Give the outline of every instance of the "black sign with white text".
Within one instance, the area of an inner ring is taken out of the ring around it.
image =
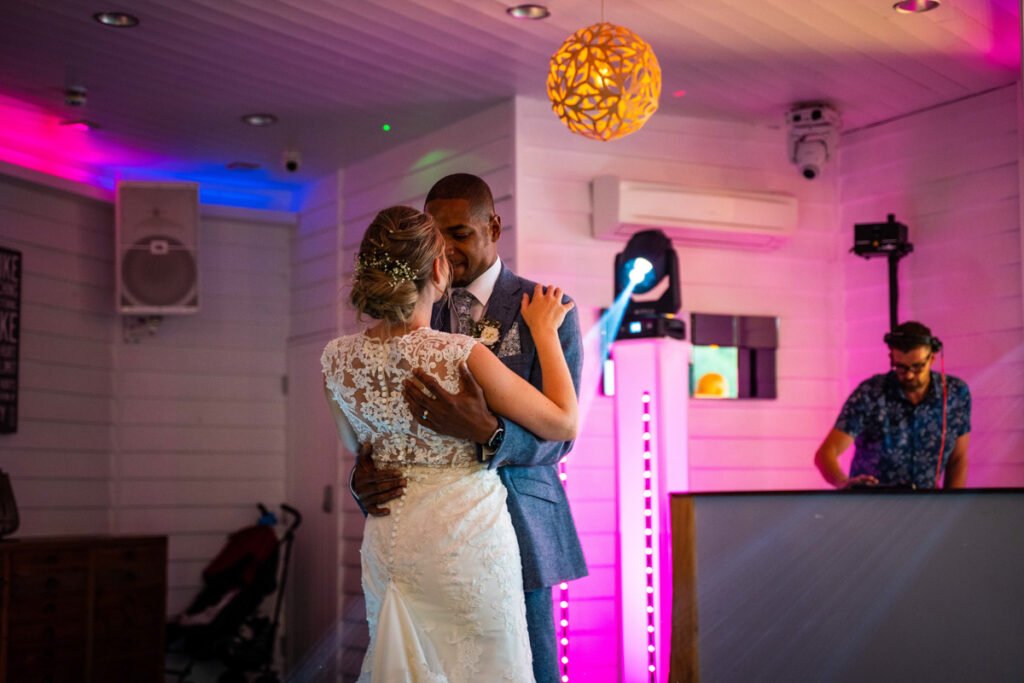
[[[13,433],[17,431],[18,382],[22,257],[21,253],[0,247],[0,433]]]

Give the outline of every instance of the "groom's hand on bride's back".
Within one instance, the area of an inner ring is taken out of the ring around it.
[[[402,495],[407,482],[399,470],[388,468],[378,468],[372,457],[372,445],[364,444],[360,448],[352,475],[351,482],[352,491],[367,513],[372,516],[385,516],[390,514],[390,509],[382,506]]]
[[[499,425],[497,419],[488,407],[482,389],[466,365],[461,363],[459,370],[461,377],[462,390],[455,394],[449,393],[431,376],[419,368],[413,370],[414,380],[404,380],[403,393],[415,421],[435,432],[481,444],[486,443]]]

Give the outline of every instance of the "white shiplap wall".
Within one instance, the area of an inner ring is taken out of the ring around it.
[[[771,401],[691,402],[689,414],[690,483],[694,491],[816,488],[823,485],[812,464],[813,452],[829,426],[839,386],[842,336],[841,311],[837,304],[841,278],[837,240],[835,168],[828,167],[816,181],[806,182],[786,160],[785,131],[721,122],[656,115],[634,136],[603,144],[570,135],[544,101],[517,100],[516,203],[520,219],[517,235],[520,274],[564,286],[579,304],[584,334],[613,298],[613,259],[625,243],[595,240],[591,235],[591,179],[607,173],[631,180],[669,182],[689,187],[782,192],[798,197],[799,227],[790,241],[776,250],[760,251],[678,246],[684,311],[778,316],[780,320],[779,399]],[[591,576],[571,584],[573,679],[612,681],[619,665],[616,636],[616,506],[613,407],[610,399],[595,398],[568,463],[570,500],[583,540]]]
[[[1024,484],[1024,430],[1019,421],[1024,412],[1024,355],[1018,103],[1016,85],[1007,87],[844,136],[842,146],[840,199],[844,236],[851,241],[854,223],[884,222],[889,212],[908,226],[915,251],[900,262],[900,320],[916,319],[928,325],[945,344],[946,370],[968,381],[973,398],[969,486],[1019,486]],[[846,259],[847,390],[869,375],[887,370],[887,355],[880,338],[888,328],[887,273],[885,259],[868,260]]]
[[[197,315],[166,317],[155,335],[130,344],[124,340],[121,317],[114,312],[114,210],[108,202],[0,176],[0,239],[5,246],[21,250],[25,258],[21,376],[23,417],[18,434],[0,438],[0,465],[13,475],[25,535],[84,533],[150,533],[170,535],[169,613],[180,611],[199,589],[201,569],[223,545],[229,532],[256,521],[258,500],[274,506],[284,498],[285,416],[282,388],[287,334],[290,214],[203,209],[198,236],[202,309]]]
[[[334,599],[339,572],[336,510],[324,505],[325,495],[345,505],[347,487],[339,481],[338,433],[325,406],[319,358],[324,345],[336,335],[337,323],[339,215],[341,175],[332,175],[319,181],[305,196],[292,239],[291,259],[290,322],[288,345],[288,499],[305,516],[294,549],[292,578],[289,582],[288,609],[290,671],[311,671],[321,667],[328,681],[334,668],[334,656],[323,657],[323,644],[332,642],[338,617],[337,603]]]
[[[10,473],[21,519],[20,535],[107,532],[110,524],[112,446],[114,442],[112,404],[114,388],[112,347],[115,331],[113,305],[113,210],[109,204],[0,175],[0,246],[22,252],[23,268],[21,315],[19,423],[16,434],[0,435],[0,468]]]
[[[113,478],[114,533],[169,533],[169,612],[173,614],[187,605],[201,585],[200,571],[225,542],[228,533],[257,521],[259,501],[273,508],[284,500],[285,460],[285,352],[288,324],[289,242],[293,219],[289,214],[237,210],[220,217],[204,210],[199,227],[200,311],[194,315],[165,317],[156,333],[134,344],[115,334],[115,450]]]

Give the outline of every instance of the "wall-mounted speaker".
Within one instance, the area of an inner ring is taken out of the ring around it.
[[[121,314],[158,315],[196,313],[199,307],[197,242],[199,217],[198,185],[194,183],[124,182],[118,184],[116,195],[116,306]]]

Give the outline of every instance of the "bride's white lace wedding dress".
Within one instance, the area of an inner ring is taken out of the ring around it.
[[[458,365],[466,360],[475,340],[420,327],[406,335],[382,341],[360,333],[329,341],[321,358],[328,389],[353,428],[359,442],[372,444],[374,461],[380,466],[401,468],[408,481],[404,496],[389,504],[390,516],[367,518],[362,548],[362,579],[371,638],[359,681],[452,683],[463,682],[533,681],[526,623],[519,550],[506,505],[506,492],[496,473],[478,462],[473,443],[437,434],[416,424],[402,395],[402,383],[417,366],[432,375],[448,392],[460,391]]]

